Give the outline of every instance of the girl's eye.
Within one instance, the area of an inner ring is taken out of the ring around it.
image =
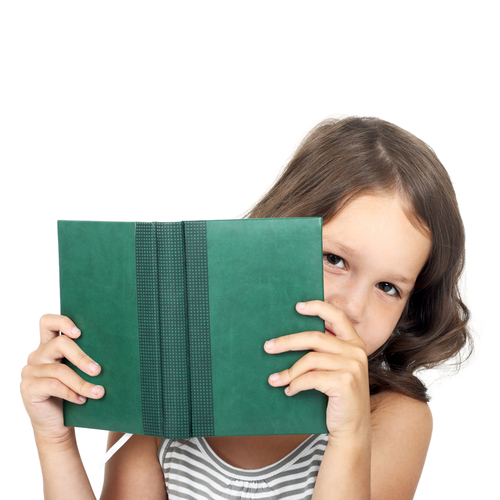
[[[386,282],[382,282],[375,285],[381,290],[389,295],[395,295],[400,296],[400,292],[399,291],[395,286],[390,283]]]
[[[342,269],[346,268],[345,260],[340,257],[336,255],[332,254],[324,254],[324,258],[329,265]]]

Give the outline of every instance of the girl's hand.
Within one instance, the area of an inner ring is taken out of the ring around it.
[[[48,439],[60,440],[69,436],[71,429],[63,426],[62,399],[78,404],[84,404],[87,398],[98,399],[104,395],[104,389],[85,381],[70,368],[61,362],[65,358],[91,377],[100,373],[100,366],[84,353],[72,339],[78,338],[81,333],[74,323],[67,317],[55,315],[44,315],[40,321],[40,346],[29,355],[27,364],[22,371],[21,392],[24,404],[32,423],[36,435]]]
[[[328,396],[328,401],[326,421],[330,437],[357,436],[361,432],[371,433],[369,381],[368,376],[368,360],[364,341],[360,338],[351,322],[342,310],[328,303],[321,301],[311,301],[297,304],[296,309],[301,314],[321,317],[334,335],[317,331],[296,333],[268,341],[264,347],[267,353],[274,354],[289,351],[311,350],[290,368],[269,377],[269,383],[275,387],[286,386],[285,394],[292,396],[302,391],[313,389],[320,391]]]

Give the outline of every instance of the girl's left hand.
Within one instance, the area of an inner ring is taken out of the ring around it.
[[[266,342],[264,346],[267,353],[274,354],[290,351],[310,350],[290,368],[269,377],[269,383],[274,387],[286,386],[285,393],[290,397],[302,391],[314,389],[328,395],[328,401],[326,421],[330,437],[335,438],[355,436],[364,431],[369,433],[371,429],[370,402],[367,353],[364,341],[360,338],[351,322],[342,310],[328,303],[318,300],[297,304],[296,309],[301,315],[318,316],[324,320],[334,335],[316,331],[303,332],[284,336]]]

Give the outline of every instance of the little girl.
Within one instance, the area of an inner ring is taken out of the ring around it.
[[[274,186],[253,209],[247,217],[323,217],[324,300],[297,304],[298,313],[323,318],[326,332],[294,332],[266,342],[263,348],[270,355],[292,350],[310,351],[285,371],[269,375],[268,383],[290,396],[313,388],[328,395],[326,418],[328,434],[316,436],[298,435],[194,438],[184,443],[134,435],[107,464],[102,499],[252,498],[341,499],[413,499],[431,437],[432,421],[426,388],[413,373],[434,366],[458,354],[471,340],[466,326],[469,314],[459,295],[458,282],[464,264],[464,232],[453,188],[447,173],[432,150],[416,137],[392,124],[371,117],[324,121],[309,133]],[[80,458],[73,428],[63,427],[62,398],[81,405],[89,398],[102,398],[105,389],[84,381],[61,360],[65,357],[89,375],[97,375],[101,368],[73,342],[81,333],[70,318],[47,314],[40,321],[41,344],[29,357],[21,386],[24,403],[32,422],[43,473],[45,497],[49,499],[95,499]],[[113,445],[121,435],[110,432],[108,446]]]

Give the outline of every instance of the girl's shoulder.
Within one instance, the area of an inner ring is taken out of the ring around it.
[[[416,489],[425,461],[432,433],[432,415],[428,404],[405,395],[387,391],[376,395],[372,397],[372,478],[375,483],[391,476],[395,481],[395,485],[410,484],[410,491]],[[375,491],[384,485],[374,484]],[[395,480],[401,477],[401,481]]]
[[[430,436],[432,429],[432,414],[429,405],[425,402],[416,399],[406,395],[391,391],[385,391],[371,397],[372,415],[372,422],[377,430],[375,426],[383,426],[396,425],[399,427],[407,428],[417,424],[420,429]]]

